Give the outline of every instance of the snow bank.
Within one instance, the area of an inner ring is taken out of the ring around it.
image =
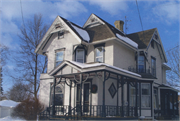
[[[0,106],[11,107],[16,107],[19,103],[20,102],[16,102],[11,100],[2,100],[4,101],[0,101]]]
[[[86,33],[88,32],[84,30],[75,26],[71,24],[71,25],[78,33],[82,38],[88,42],[90,41],[90,38],[88,33]]]
[[[6,116],[8,117],[0,118],[0,121],[18,121],[16,120],[21,121],[27,121],[18,117],[14,118],[16,117]]]
[[[81,68],[87,68],[101,66],[106,66],[120,71],[133,75],[140,77],[141,77],[141,75],[131,72],[127,70],[123,69],[113,66],[103,63],[95,63],[91,64],[81,63],[73,61],[69,61],[72,63],[80,67]]]
[[[116,36],[120,39],[127,43],[136,48],[138,48],[138,44],[133,41],[127,37],[121,36],[120,34],[116,33]]]

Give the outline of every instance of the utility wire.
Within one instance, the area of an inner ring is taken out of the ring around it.
[[[25,26],[23,14],[22,4],[21,0],[20,0],[21,12],[22,19],[24,28],[25,28]]]
[[[142,22],[140,13],[137,0],[136,1],[136,3],[138,12],[141,25],[141,26],[143,32],[143,36],[145,42],[145,40],[144,31]]]

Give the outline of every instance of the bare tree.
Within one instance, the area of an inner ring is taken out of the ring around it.
[[[171,49],[166,52],[167,53],[168,63],[171,68],[172,69],[168,71],[167,74],[167,83],[172,86],[175,87],[179,88],[180,86],[180,79],[179,81],[180,77],[180,67],[179,65],[180,61],[179,57],[180,57],[179,53],[180,51],[179,46],[177,46]]]
[[[37,100],[37,96],[39,89],[40,85],[40,81],[39,76],[40,78],[40,73],[45,73],[47,65],[47,58],[41,55],[39,55],[36,53],[34,53],[34,51],[38,45],[45,34],[47,30],[47,26],[44,24],[43,25],[42,15],[38,14],[39,15],[35,14],[33,20],[28,21],[21,29],[21,35],[19,35],[20,39],[20,48],[18,54],[18,55],[15,60],[16,60],[17,64],[16,72],[17,72],[22,75],[19,77],[17,77],[22,79],[16,79],[18,78],[14,76],[13,75],[14,79],[23,81],[27,84],[32,85],[33,87],[32,91],[28,90],[33,94],[35,100]]]
[[[8,58],[9,53],[7,52],[9,52],[8,49],[9,51],[8,47],[2,44],[0,44],[0,99],[2,97],[3,93],[3,89],[2,84],[3,78],[2,75],[3,77],[2,71],[3,73],[3,67],[6,63]]]
[[[27,99],[31,98],[32,95],[29,93],[29,90],[31,90],[31,86],[29,85],[18,82],[14,84],[12,88],[8,91],[7,90],[6,94],[10,100],[16,101],[17,102],[21,102]]]

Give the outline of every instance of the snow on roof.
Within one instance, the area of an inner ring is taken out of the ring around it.
[[[127,43],[136,48],[138,48],[138,44],[133,41],[127,37],[121,36],[120,34],[116,33],[116,36],[120,39]]]
[[[15,107],[21,102],[17,102],[10,100],[2,100],[4,101],[0,101],[0,106],[9,107]]]
[[[71,63],[80,67],[81,68],[87,68],[101,66],[105,66],[118,70],[132,75],[136,76],[141,77],[141,75],[131,72],[127,70],[123,69],[113,66],[103,63],[92,63],[94,64],[81,63],[73,61],[70,61]]]
[[[90,41],[90,38],[88,33],[86,33],[88,32],[80,28],[75,26],[72,24],[71,25],[79,34],[82,38],[88,42]]]
[[[170,69],[172,68],[168,65],[166,64],[168,63],[163,63],[163,65]]]
[[[0,121],[25,121],[27,120],[17,117],[5,116],[7,117],[0,118]]]

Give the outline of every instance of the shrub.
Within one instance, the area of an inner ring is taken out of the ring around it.
[[[13,117],[18,117],[23,118],[27,120],[35,120],[37,119],[37,115],[41,112],[43,111],[43,106],[40,104],[39,100],[31,99],[26,99],[26,100],[22,102],[14,108],[14,109],[11,115]]]

